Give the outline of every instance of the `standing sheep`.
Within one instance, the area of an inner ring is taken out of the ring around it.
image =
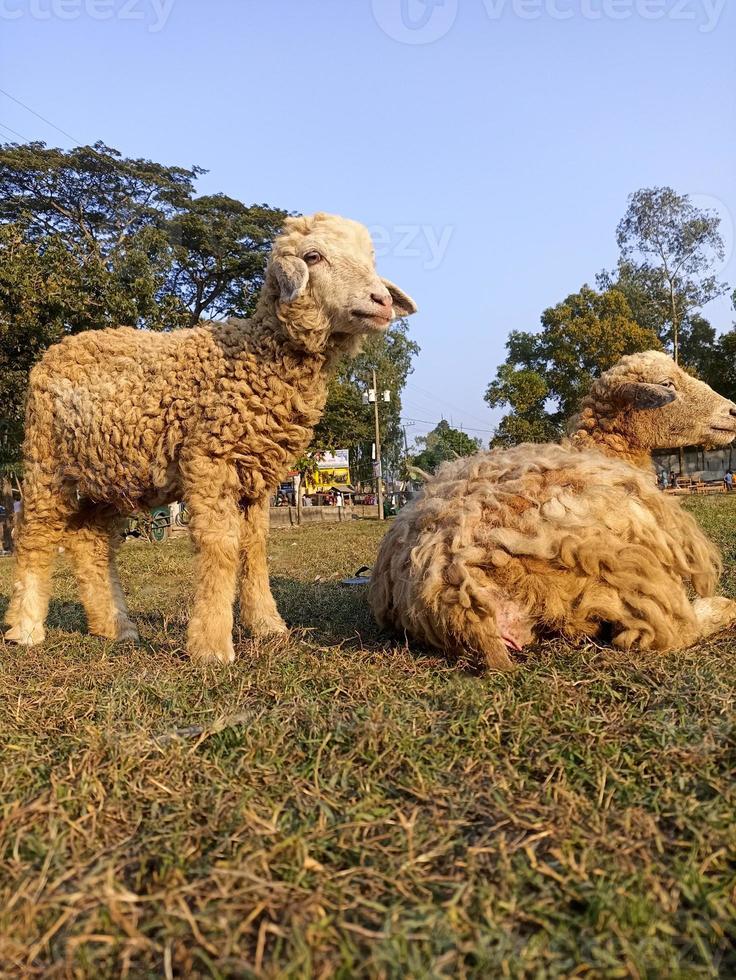
[[[364,336],[385,330],[393,317],[414,313],[416,306],[401,290],[376,274],[370,234],[361,224],[334,216],[319,214],[289,220],[274,244],[257,309],[251,320],[232,320],[161,334],[123,328],[87,332],[64,340],[49,350],[31,374],[26,424],[24,506],[18,533],[15,579],[8,613],[6,639],[31,646],[43,640],[53,558],[62,541],[72,557],[91,633],[119,640],[138,638],[124,603],[115,564],[121,515],[184,498],[191,516],[190,528],[198,558],[196,597],[188,631],[188,652],[199,661],[233,661],[232,612],[239,564],[242,570],[240,620],[257,635],[286,630],[270,591],[266,562],[268,500],[291,460],[307,447],[325,404],[330,371],[342,356],[356,353]]]
[[[455,654],[480,656],[490,668],[510,668],[509,650],[519,651],[541,630],[555,630],[571,640],[597,636],[608,626],[615,646],[666,652],[686,647],[736,621],[736,601],[712,597],[721,570],[719,554],[677,500],[657,489],[650,453],[656,449],[699,445],[726,446],[736,437],[736,406],[681,370],[667,355],[653,351],[626,357],[594,383],[562,444],[526,444],[445,463],[427,485],[424,495],[401,512],[382,542],[368,597],[379,624],[400,629],[419,640]],[[703,598],[689,601],[686,582]]]

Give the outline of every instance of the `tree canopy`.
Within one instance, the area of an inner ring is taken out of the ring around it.
[[[121,325],[164,331],[198,323],[199,319],[250,315],[258,295],[270,246],[288,212],[265,204],[247,205],[222,193],[196,197],[196,182],[203,169],[162,165],[148,160],[128,158],[102,143],[65,151],[37,143],[0,145],[0,397],[3,407],[0,423],[0,465],[18,463],[28,372],[46,348],[70,333]],[[369,339],[360,357],[341,366],[331,385],[325,416],[315,434],[315,448],[350,448],[358,479],[371,479],[371,450],[374,437],[373,413],[361,400],[375,368],[380,388],[392,391],[391,403],[379,402],[384,462],[395,472],[402,455],[401,394],[419,346],[409,338],[406,321],[399,321],[384,335]]]
[[[202,168],[169,167],[146,160],[125,158],[116,150],[100,143],[67,151],[36,143],[0,146],[0,396],[4,401],[0,426],[0,463],[11,464],[19,459],[24,397],[29,369],[47,347],[69,333],[120,325],[166,330],[196,323],[200,318],[249,314],[260,288],[268,249],[287,212],[264,205],[248,206],[224,195],[195,197],[195,182]]]
[[[178,297],[189,312],[189,324],[194,325],[202,318],[216,318],[227,315],[247,316],[252,310],[261,287],[267,254],[273,239],[282,226],[287,213],[264,205],[248,206],[223,194],[194,198],[185,209],[170,219],[166,228],[172,251],[171,264],[164,289],[167,293]]]
[[[695,207],[687,195],[680,195],[668,187],[643,188],[630,196],[627,210],[616,231],[621,254],[616,269],[598,274],[596,290],[586,285],[543,313],[540,332],[512,331],[507,344],[507,356],[484,395],[490,406],[509,408],[497,428],[492,444],[511,445],[523,441],[544,441],[557,438],[593,379],[625,354],[652,348],[664,349],[723,394],[733,391],[731,333],[720,337],[701,312],[703,306],[723,293],[726,287],[712,273],[716,262],[723,258],[724,249],[718,214]]]
[[[423,472],[434,473],[442,463],[456,458],[472,455],[480,449],[482,440],[468,436],[464,431],[451,426],[449,422],[443,419],[426,436],[418,437],[415,441],[420,451],[414,454],[412,460],[412,465]]]
[[[640,325],[634,318],[624,293],[615,288],[599,292],[586,285],[557,305],[544,311],[541,318],[542,328],[538,333],[513,331],[507,343],[507,357],[486,391],[485,399],[491,407],[509,407],[510,411],[500,422],[493,440],[493,445],[512,445],[522,441],[540,442],[555,438],[561,433],[565,421],[575,410],[581,398],[597,375],[613,365],[625,354],[662,346],[655,332]]]
[[[720,218],[714,211],[697,208],[687,195],[679,195],[670,187],[642,188],[630,196],[627,210],[617,229],[617,240],[621,253],[618,276],[638,321],[654,327],[678,363],[680,358],[681,330],[698,310],[725,292],[727,287],[713,274],[713,265],[724,258],[724,244],[720,232]]]
[[[342,364],[331,383],[325,413],[315,431],[313,447],[323,449],[346,448],[350,450],[353,479],[360,483],[372,480],[372,450],[374,438],[374,406],[364,404],[363,395],[372,385],[372,371],[376,371],[379,394],[385,390],[390,392],[390,402],[378,401],[383,461],[387,473],[399,473],[403,453],[403,432],[401,424],[401,395],[412,368],[412,360],[420,351],[419,345],[409,337],[407,320],[402,319],[393,323],[384,334],[370,337],[357,357]]]

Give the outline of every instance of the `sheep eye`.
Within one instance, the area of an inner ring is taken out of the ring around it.
[[[310,251],[305,254],[303,258],[307,265],[312,266],[318,264],[323,258],[321,254],[317,251]]]
[[[668,379],[660,382],[660,386],[671,389],[675,389],[675,386],[673,381]]]

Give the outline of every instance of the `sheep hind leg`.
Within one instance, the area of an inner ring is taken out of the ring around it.
[[[101,507],[91,507],[83,509],[71,518],[68,524],[64,542],[68,549],[76,575],[81,599],[85,609],[89,633],[117,641],[139,641],[138,631],[130,619],[124,599],[116,565],[115,556],[121,540],[121,520],[118,514]]]
[[[698,638],[705,638],[716,635],[736,623],[736,601],[723,597],[713,597],[709,598],[698,598],[693,603],[693,611],[695,615],[699,632]]]
[[[289,630],[278,610],[270,588],[266,554],[269,517],[269,499],[264,500],[247,506],[243,513],[241,524],[241,572],[239,617],[242,624],[256,637],[284,633]]]
[[[42,510],[35,508],[32,494],[28,493],[22,512],[17,535],[14,579],[9,607],[6,613],[6,623],[11,627],[4,635],[5,640],[27,646],[32,646],[42,643],[45,637],[44,623],[47,613],[51,590],[51,576],[66,516],[62,510],[51,509],[48,505]]]

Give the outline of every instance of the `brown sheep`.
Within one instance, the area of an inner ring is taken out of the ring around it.
[[[654,449],[700,444],[725,447],[736,437],[736,406],[681,370],[667,355],[653,351],[626,357],[594,383],[562,444],[525,444],[506,450],[486,452],[444,464],[417,500],[402,510],[382,542],[368,595],[378,623],[400,629],[416,639],[459,656],[478,657],[491,668],[510,668],[509,650],[520,650],[542,631],[553,630],[574,641],[610,632],[615,647],[666,652],[686,647],[736,621],[736,601],[712,597],[721,569],[719,554],[690,515],[682,510],[678,500],[658,490],[650,455]],[[687,583],[703,598],[689,601]]]
[[[6,639],[29,645],[43,641],[53,559],[62,542],[74,563],[91,633],[119,640],[137,638],[137,631],[127,613],[115,565],[121,515],[184,498],[191,516],[190,528],[198,559],[196,594],[188,631],[188,652],[199,661],[232,662],[233,603],[239,566],[242,570],[240,618],[255,635],[286,630],[270,591],[266,562],[268,500],[294,457],[304,451],[324,408],[330,372],[342,356],[356,353],[365,335],[385,330],[393,317],[413,313],[417,307],[399,288],[376,275],[371,237],[361,224],[334,216],[320,214],[289,219],[274,244],[257,309],[251,320],[229,320],[161,334],[126,328],[92,331],[68,338],[50,349],[31,373],[26,423],[24,501],[18,533],[15,578],[7,619]]]

